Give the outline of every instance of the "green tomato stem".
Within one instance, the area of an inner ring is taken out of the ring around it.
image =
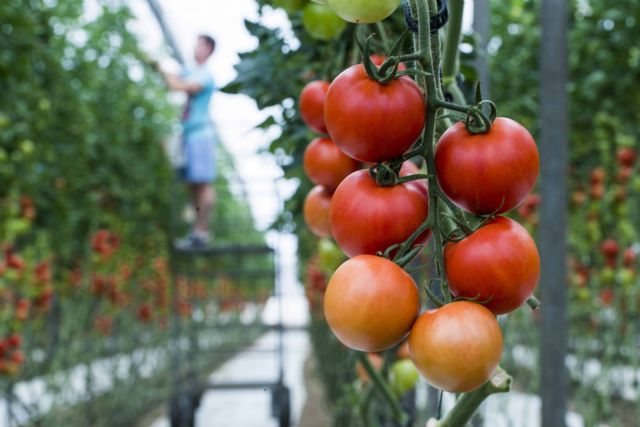
[[[466,103],[465,99],[456,82],[456,76],[459,70],[459,46],[461,38],[464,0],[449,0],[448,4],[449,14],[442,66],[443,85],[457,103],[464,104]]]
[[[436,424],[437,427],[463,427],[467,425],[482,402],[491,395],[498,393],[508,392],[511,388],[512,378],[507,372],[500,367],[498,367],[489,380],[489,381],[479,388],[471,392],[462,394],[451,411],[447,415],[444,419]]]
[[[369,410],[371,401],[373,394],[373,387],[369,386],[364,390],[362,399],[359,406],[359,410],[361,418],[363,422],[364,427],[370,427],[374,425],[371,419],[371,415]]]
[[[365,370],[375,385],[377,390],[381,391],[385,399],[387,400],[391,407],[394,417],[400,425],[404,426],[407,422],[407,416],[402,409],[398,400],[385,379],[381,376],[379,372],[375,370],[368,358],[367,353],[363,352],[359,352],[358,356]]]
[[[428,171],[432,178],[428,181],[429,191],[429,215],[427,220],[433,233],[434,249],[437,269],[440,279],[441,291],[446,304],[452,301],[444,271],[444,264],[443,249],[444,239],[438,221],[440,209],[439,204],[439,188],[437,180],[434,155],[435,147],[435,130],[438,105],[441,101],[438,97],[439,92],[434,64],[434,56],[439,62],[439,41],[435,38],[433,45],[430,30],[430,10],[437,11],[437,5],[436,0],[411,0],[412,13],[416,13],[418,20],[418,33],[415,37],[414,42],[421,57],[418,62],[422,69],[430,76],[417,79],[426,95],[426,122],[423,137],[423,150],[422,155],[426,162]]]
[[[541,304],[541,301],[533,295],[532,295],[527,299],[527,303],[532,310],[534,310],[538,309]]]
[[[380,34],[382,40],[382,44],[386,52],[389,50],[391,46],[388,35],[384,26],[379,20],[375,25],[377,30]]]

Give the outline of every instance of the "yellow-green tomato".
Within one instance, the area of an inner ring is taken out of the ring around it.
[[[400,4],[400,0],[328,0],[328,4],[335,12],[340,17],[347,21],[355,23],[374,23],[384,19],[393,13]]]
[[[333,240],[329,238],[321,238],[318,243],[317,248],[319,259],[320,268],[325,272],[331,275],[347,258],[341,250]]]
[[[618,279],[621,284],[626,287],[629,287],[633,285],[635,281],[635,272],[633,269],[627,268],[623,268],[618,271],[617,276]]]
[[[604,267],[600,272],[600,281],[604,284],[610,284],[614,282],[616,274],[614,269],[610,267]]]
[[[419,378],[419,373],[413,362],[409,359],[395,361],[391,367],[389,373],[391,386],[394,392],[397,396],[401,396],[414,388]]]
[[[307,2],[304,0],[273,0],[273,6],[278,7],[284,9],[287,13],[291,14],[297,11],[302,9]]]
[[[327,5],[314,3],[310,3],[303,9],[303,25],[308,34],[313,38],[325,41],[338,37],[342,32],[346,26],[345,22],[330,9]]]

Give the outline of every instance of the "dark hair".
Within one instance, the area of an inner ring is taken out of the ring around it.
[[[205,42],[210,48],[211,53],[213,53],[215,49],[216,45],[216,43],[214,39],[210,36],[205,34],[202,34],[198,36],[200,38],[205,41]]]

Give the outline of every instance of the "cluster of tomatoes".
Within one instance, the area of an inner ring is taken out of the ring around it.
[[[470,391],[485,383],[499,364],[504,340],[495,315],[510,313],[528,300],[539,280],[540,262],[536,245],[526,229],[515,221],[501,215],[519,206],[535,186],[539,170],[539,157],[535,141],[524,127],[511,119],[499,117],[485,133],[472,133],[463,122],[455,123],[440,138],[435,150],[435,176],[441,198],[447,198],[460,209],[461,215],[480,220],[479,225],[434,250],[443,252],[445,276],[453,302],[420,314],[421,303],[417,284],[406,271],[383,254],[394,254],[387,249],[408,239],[429,218],[429,195],[426,180],[401,180],[418,172],[418,168],[408,161],[393,169],[398,159],[417,142],[424,129],[426,113],[424,93],[411,78],[402,75],[385,84],[369,78],[362,63],[342,71],[332,82],[314,81],[305,86],[298,101],[301,115],[308,127],[324,135],[312,141],[305,151],[304,165],[307,175],[316,185],[305,199],[304,216],[309,227],[318,237],[332,236],[349,259],[337,268],[329,281],[324,298],[324,315],[331,329],[344,345],[363,352],[378,352],[396,346],[408,335],[411,359],[418,369],[431,384],[443,390],[454,392]],[[376,174],[390,169],[396,182],[381,183]],[[413,245],[424,244],[430,236],[428,229],[412,241]],[[529,204],[533,210],[539,200]]]
[[[22,336],[18,334],[14,333],[0,340],[0,374],[11,375],[15,375],[23,364],[25,359],[24,354],[21,349],[22,345]]]
[[[166,323],[166,315],[169,305],[169,272],[166,258],[160,256],[148,261],[141,257],[137,257],[132,264],[122,262],[122,256],[114,257],[119,251],[121,244],[119,236],[115,233],[106,229],[98,229],[91,238],[91,247],[96,256],[92,271],[88,278],[90,292],[100,301],[104,301],[108,304],[103,312],[96,313],[93,324],[94,328],[100,335],[107,336],[113,334],[114,313],[120,310],[131,309],[139,322],[143,323],[150,323],[157,318],[159,327],[163,327]],[[69,279],[72,285],[77,288],[81,287],[83,280],[81,271],[77,269],[71,271]],[[149,275],[142,277],[136,272],[147,271],[145,267],[150,267]]]
[[[0,261],[0,281],[4,281],[3,299],[14,307],[14,318],[18,321],[26,321],[33,309],[39,313],[47,312],[50,309],[54,294],[53,287],[51,281],[51,267],[49,261],[41,261],[31,268],[27,264],[22,257],[16,252],[12,246],[5,247],[5,262]],[[19,292],[11,292],[12,284],[23,283]],[[25,288],[24,283],[30,285]]]
[[[118,249],[120,245],[120,238],[117,234],[105,229],[98,229],[94,234],[92,238],[92,249],[104,259],[107,259],[113,255]]]

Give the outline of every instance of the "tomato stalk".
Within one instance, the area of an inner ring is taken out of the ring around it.
[[[385,50],[389,50],[390,46],[389,38],[383,24],[380,21],[376,23],[376,27],[377,29],[380,34],[382,40],[382,44]]]
[[[536,310],[541,305],[541,301],[539,299],[532,295],[527,299],[527,303],[532,310]]]
[[[430,18],[437,10],[436,0],[410,0],[411,15],[418,17],[418,34],[414,36],[415,49],[420,56],[418,64],[426,74],[418,76],[416,80],[426,94],[427,115],[422,140],[422,156],[426,161],[429,174],[429,215],[426,223],[432,229],[434,244],[436,272],[439,278],[442,295],[445,304],[450,303],[452,299],[448,287],[444,265],[443,247],[445,238],[439,222],[442,207],[450,209],[465,234],[472,231],[471,227],[464,227],[467,222],[463,212],[445,196],[439,186],[435,170],[435,134],[438,109],[443,108],[467,113],[467,124],[481,124],[490,128],[492,122],[482,112],[480,100],[472,107],[458,104],[467,104],[454,81],[457,70],[457,53],[460,37],[463,1],[455,0],[450,3],[450,13],[451,19],[448,31],[443,68],[445,81],[439,79],[440,51],[440,40],[437,34],[432,38],[430,32]],[[489,381],[477,390],[463,394],[448,415],[436,425],[443,427],[458,427],[466,425],[481,403],[491,394],[509,391],[512,378],[499,367]],[[457,103],[449,103],[444,100],[442,88],[444,82]],[[433,298],[435,303],[439,303],[431,291],[427,289],[429,296]],[[453,75],[453,81],[449,81]]]
[[[451,94],[455,102],[459,104],[466,104],[464,96],[456,83],[456,77],[459,67],[459,46],[461,38],[462,23],[462,19],[464,4],[464,0],[449,0],[449,18],[442,64],[442,84],[447,92]]]
[[[437,74],[434,70],[434,59],[439,60],[439,42],[437,34],[432,42],[430,31],[430,10],[435,12],[437,8],[436,0],[411,0],[411,10],[413,15],[418,17],[418,34],[414,36],[414,45],[420,57],[417,63],[429,76],[418,76],[417,81],[427,95],[426,100],[427,110],[425,128],[423,132],[423,150],[421,154],[425,161],[431,178],[428,182],[429,192],[429,212],[427,223],[433,232],[433,236],[436,261],[436,268],[440,281],[441,292],[446,304],[452,300],[444,272],[444,262],[443,251],[444,239],[438,222],[440,209],[438,196],[440,193],[435,172],[434,144],[438,96]]]
[[[363,352],[359,352],[358,355],[359,359],[370,378],[371,378],[377,389],[381,391],[383,395],[390,405],[395,418],[400,425],[404,426],[407,422],[407,416],[402,409],[398,400],[387,382],[382,377],[378,371],[374,368],[369,359],[367,353]]]
[[[371,419],[371,415],[369,410],[371,401],[373,396],[373,386],[367,386],[363,393],[363,397],[360,403],[359,408],[360,415],[363,422],[364,427],[369,427],[374,424]]]
[[[443,420],[432,424],[436,427],[458,427],[467,425],[482,402],[491,395],[499,393],[508,392],[511,387],[512,377],[499,366],[489,380],[489,381],[479,388],[471,392],[462,394],[454,407]]]

